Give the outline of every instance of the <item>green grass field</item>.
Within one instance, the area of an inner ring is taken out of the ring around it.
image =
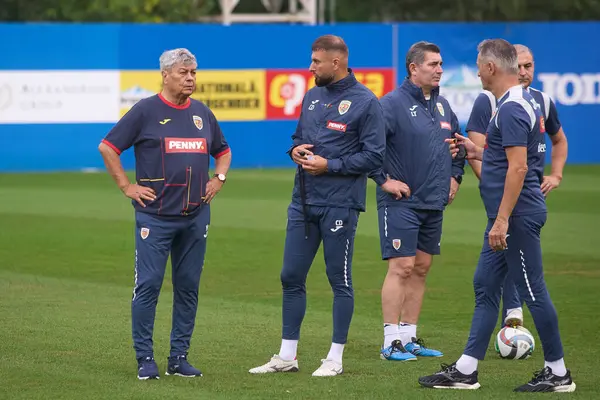
[[[0,399],[98,399],[235,398],[276,399],[475,398],[480,399],[517,397],[511,389],[527,381],[544,363],[540,346],[528,361],[502,361],[495,356],[491,342],[486,360],[480,364],[480,390],[474,393],[421,390],[416,378],[438,370],[440,362],[452,362],[461,354],[468,335],[474,300],[472,281],[486,220],[474,176],[466,177],[455,203],[446,210],[441,256],[434,258],[418,331],[430,346],[445,351],[445,358],[405,364],[380,361],[378,351],[383,339],[379,292],[387,266],[380,260],[374,185],[369,183],[368,212],[360,216],[353,267],[357,303],[344,358],[345,375],[331,379],[310,377],[330,349],[332,294],[326,279],[322,251],[318,255],[308,278],[308,307],[299,348],[300,373],[251,376],[246,370],[263,363],[280,348],[281,294],[279,277],[283,248],[287,206],[291,195],[293,170],[233,170],[225,187],[214,202],[206,263],[202,279],[197,323],[189,359],[205,373],[201,379],[163,377],[158,381],[138,382],[130,331],[130,303],[133,285],[134,210],[106,174],[0,174]],[[600,361],[599,333],[600,251],[596,229],[600,226],[600,167],[567,167],[562,186],[548,197],[549,217],[543,235],[546,280],[558,312],[567,363],[578,386],[575,398],[598,398]],[[168,271],[158,305],[155,329],[155,356],[163,375],[169,348],[172,296],[170,275]],[[532,318],[526,313],[526,326],[533,330]]]

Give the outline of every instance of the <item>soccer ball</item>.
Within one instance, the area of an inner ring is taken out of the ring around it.
[[[533,353],[535,346],[535,341],[533,335],[525,328],[521,326],[511,327],[508,326],[504,327],[498,332],[495,343],[495,349],[502,359],[526,359]]]

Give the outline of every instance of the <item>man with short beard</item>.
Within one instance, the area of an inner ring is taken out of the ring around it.
[[[440,254],[443,214],[446,205],[452,202],[462,180],[464,160],[459,157],[453,161],[445,141],[459,131],[458,121],[447,100],[439,95],[439,85],[443,71],[440,50],[436,44],[425,42],[419,42],[412,45],[406,56],[407,77],[400,87],[381,98],[386,124],[386,153],[383,167],[370,175],[378,183],[377,198],[382,258],[388,262],[388,270],[382,288],[382,309],[384,328],[384,341],[380,354],[382,359],[393,361],[409,361],[421,357],[439,357],[443,355],[440,351],[425,347],[424,343],[417,335],[417,324],[424,295],[426,278],[434,255]]]
[[[322,240],[327,274],[333,293],[333,336],[330,351],[312,376],[336,376],[343,372],[342,357],[354,309],[354,298],[351,273],[354,237],[360,212],[365,210],[367,173],[382,166],[385,144],[384,128],[382,110],[377,98],[370,90],[356,80],[352,70],[348,68],[348,48],[341,38],[330,35],[319,37],[313,44],[310,70],[314,75],[316,86],[307,92],[303,100],[301,114],[289,153],[293,161],[298,164],[291,204],[288,209],[288,219],[281,277],[283,292],[283,318],[281,350],[267,363],[248,371],[254,374],[298,371],[297,349],[301,325],[306,309],[306,277]]]

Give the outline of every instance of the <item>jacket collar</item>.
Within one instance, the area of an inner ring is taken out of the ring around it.
[[[324,87],[329,91],[334,92],[340,92],[345,90],[357,84],[357,81],[351,68],[348,68],[349,75],[340,80],[330,84]]]
[[[410,79],[406,78],[400,87],[400,89],[404,91],[417,100],[423,104],[428,104],[424,96],[422,89],[414,84]],[[432,89],[431,93],[431,97],[430,101],[435,101],[439,95],[439,87]]]

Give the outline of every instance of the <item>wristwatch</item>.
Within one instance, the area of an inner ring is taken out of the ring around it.
[[[225,183],[226,179],[226,175],[222,174],[216,174],[216,173],[212,176],[215,177],[220,181],[223,183]]]
[[[457,182],[460,185],[462,182],[462,176],[460,175],[454,175],[456,176],[452,176]]]

